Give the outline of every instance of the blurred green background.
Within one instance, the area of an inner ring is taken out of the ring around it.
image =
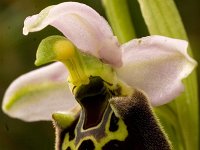
[[[6,89],[13,80],[20,75],[36,68],[34,65],[35,55],[36,50],[39,43],[42,39],[50,35],[57,34],[61,34],[55,28],[49,27],[40,32],[31,34],[27,36],[22,35],[23,22],[26,17],[33,14],[38,13],[42,9],[50,5],[59,3],[65,1],[57,0],[47,0],[43,1],[37,0],[0,0],[0,102],[2,99]],[[10,118],[7,116],[0,110],[0,150],[54,150],[54,130],[51,122],[43,122],[29,123],[23,122],[19,120]],[[190,41],[194,54],[195,59],[198,61],[200,60],[200,1],[198,0],[176,0],[176,3],[179,10],[187,32],[189,37]],[[102,7],[100,0],[79,0],[79,2],[85,3],[96,9],[101,15],[106,15]],[[147,32],[140,30],[138,26],[138,35],[141,36]],[[130,6],[130,8],[135,8],[135,10],[137,6]],[[198,70],[198,77],[200,73]]]

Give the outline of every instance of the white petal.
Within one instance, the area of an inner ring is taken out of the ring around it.
[[[99,58],[112,65],[116,66],[120,66],[122,62],[121,61],[121,53],[118,41],[113,35],[112,31],[106,20],[101,16],[94,10],[88,6],[84,4],[73,2],[65,2],[60,4],[48,7],[46,9],[42,10],[40,14],[29,17],[25,19],[24,25],[23,32],[26,36],[30,32],[40,31],[44,28],[49,25],[53,26],[59,30],[80,49],[85,52]],[[109,54],[114,54],[115,56],[111,55]]]
[[[4,96],[2,107],[4,112],[8,114],[9,116],[21,119],[25,121],[51,120],[51,117],[54,112],[61,111],[66,111],[64,112],[70,111],[71,107],[72,108],[78,105],[74,98],[69,89],[66,78],[67,78],[67,73],[65,68],[63,64],[59,63],[55,63],[50,65],[28,73],[17,78],[9,87],[6,92]]]
[[[140,39],[133,40],[127,43],[122,46],[123,52],[122,56],[123,62],[123,66],[117,70],[118,75],[128,84],[134,87],[141,89],[146,92],[149,97],[151,101],[152,105],[156,106],[164,104],[172,100],[182,92],[184,88],[181,82],[181,80],[189,75],[192,71],[196,65],[196,63],[187,53],[187,47],[188,43],[186,41],[175,39],[159,36],[151,36]]]

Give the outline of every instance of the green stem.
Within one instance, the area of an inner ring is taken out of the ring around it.
[[[151,35],[156,34],[177,38],[183,39],[187,40],[188,39],[183,25],[177,9],[173,0],[165,0],[167,1],[159,0],[138,0],[145,22],[149,31]],[[183,94],[170,104],[173,108],[176,113],[178,117],[177,123],[180,125],[182,133],[178,133],[183,135],[184,140],[183,144],[186,150],[191,150],[189,149],[198,150],[198,133],[199,128],[198,121],[198,94],[197,79],[196,72],[193,72],[188,78],[184,80],[185,90]],[[192,51],[190,47],[189,52],[192,56]]]
[[[115,34],[118,38],[120,42],[120,43],[124,43],[136,37],[132,22],[131,23],[131,18],[129,12],[126,0],[103,0],[103,4],[105,8],[107,16],[114,32]]]
[[[168,135],[171,142],[172,142],[173,148],[175,150],[183,150],[183,146],[184,147],[181,143],[183,143],[183,135],[181,135],[181,130],[180,124],[177,123],[178,117],[171,107],[167,105],[163,105],[165,106],[162,106],[154,108],[154,110],[158,117],[161,121],[161,123],[165,131]],[[180,133],[180,134],[173,134],[177,132]]]

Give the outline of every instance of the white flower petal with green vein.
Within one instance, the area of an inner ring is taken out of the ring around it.
[[[144,38],[133,40],[121,46],[123,50],[122,54],[123,66],[120,68],[116,69],[118,76],[128,84],[131,86],[141,89],[146,92],[149,97],[151,101],[152,105],[156,106],[164,104],[172,100],[182,92],[184,88],[181,82],[181,80],[190,74],[196,65],[196,63],[187,53],[187,47],[188,43],[186,41],[175,39],[159,36],[150,36]]]
[[[78,105],[68,87],[66,80],[68,74],[63,64],[59,63],[55,63],[45,67],[44,67],[21,76],[14,81],[7,90],[4,96],[3,103],[2,107],[4,112],[13,117],[23,119],[21,120],[27,121],[50,120],[53,113],[59,111],[64,111],[66,112],[72,110],[70,109]]]
[[[88,6],[84,4],[73,2],[66,2],[48,7],[41,11],[38,15],[34,15],[31,17],[27,17],[24,23],[23,33],[26,35],[30,32],[40,31],[44,28],[49,25],[53,26],[59,30],[81,50],[84,52],[88,53],[105,61],[114,66],[121,66],[121,53],[117,38],[113,34],[111,29],[106,20],[101,16],[94,10]],[[109,54],[111,53],[115,53],[115,57]]]

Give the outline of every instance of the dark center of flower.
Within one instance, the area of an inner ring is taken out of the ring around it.
[[[90,80],[89,84],[80,86],[76,92],[75,97],[82,107],[85,118],[84,124],[83,127],[85,129],[89,129],[87,128],[93,127],[99,124],[100,123],[103,116],[105,110],[108,104],[108,100],[111,96],[111,94],[108,89],[105,85],[103,80],[99,77],[98,76],[94,77],[91,77],[89,78]]]

